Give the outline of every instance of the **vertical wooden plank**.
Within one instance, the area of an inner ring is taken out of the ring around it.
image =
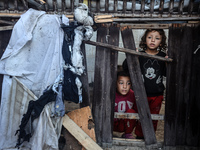
[[[104,92],[102,80],[105,80],[104,74],[105,66],[105,54],[106,50],[104,48],[100,47],[96,47],[96,51],[95,66],[94,83],[94,87],[93,96],[94,94],[92,105],[92,110],[95,124],[95,128],[96,138],[98,144],[101,145],[102,141],[102,132],[103,118],[102,114],[104,110]],[[101,42],[106,43],[106,38],[105,38],[107,34],[107,29],[105,25],[98,28],[97,33],[97,41]]]
[[[112,135],[113,127],[114,117],[115,97],[116,89],[117,73],[118,56],[118,52],[114,51],[115,50],[110,50],[110,68],[111,72],[110,72],[112,80],[110,82],[111,85],[110,90],[110,100],[111,100],[109,105],[105,105],[107,106],[107,112],[110,108],[111,110],[111,128],[111,133]],[[114,45],[115,46],[119,46],[119,24],[111,24],[111,26],[109,28],[109,33],[108,44]],[[104,130],[106,130],[103,132],[107,132],[107,128],[105,126]],[[110,137],[112,138],[112,136]],[[112,141],[112,139],[110,140]]]
[[[134,13],[135,13],[136,5],[136,0],[132,0],[132,8],[131,12]]]
[[[183,12],[184,0],[180,0],[179,5],[178,12],[181,16]]]
[[[151,118],[150,111],[147,99],[146,93],[143,82],[140,67],[139,61],[137,56],[129,55],[131,54],[126,54],[127,62],[131,78],[133,90],[135,94],[136,101],[139,115],[145,140],[145,143],[147,147],[150,146],[157,145],[157,143],[156,139],[152,122]],[[123,43],[125,48],[132,49],[136,49],[133,35],[132,31],[133,30],[126,27],[124,27],[121,32],[122,36]]]
[[[154,6],[155,0],[151,0],[150,5],[150,13],[153,14],[154,10]]]
[[[176,80],[179,75],[180,74],[176,71],[175,71],[177,68],[177,58],[179,57],[180,53],[178,53],[181,43],[179,33],[180,35],[180,31],[176,30],[175,31],[172,27],[170,28],[169,29],[169,33],[168,50],[168,54],[170,58],[173,58],[173,62],[169,64],[167,64],[167,74],[166,89],[166,93],[165,112],[165,116],[164,141],[165,146],[175,146],[176,144],[176,134],[175,136],[176,130],[176,124],[175,122],[176,118],[175,114],[176,110],[176,93],[177,85]]]
[[[123,0],[123,8],[122,12],[125,14],[126,13],[127,1],[128,0]]]
[[[174,4],[174,0],[170,0],[168,12],[169,12],[169,14],[170,16],[173,12]]]
[[[189,106],[188,116],[187,120],[188,119],[186,127],[187,132],[186,137],[186,144],[192,146],[196,147],[200,147],[200,119],[198,119],[200,115],[200,77],[200,68],[199,70],[200,62],[200,49],[197,51],[195,50],[197,49],[200,44],[200,37],[199,39],[200,31],[200,25],[197,25],[199,26],[193,28],[192,36],[190,39],[191,43],[190,47],[192,50],[193,51],[192,57],[191,74],[191,82],[190,89]],[[194,53],[195,51],[196,51],[196,53]]]
[[[16,0],[14,0],[14,9],[17,10],[18,10],[18,1]]]
[[[105,13],[108,13],[109,5],[109,0],[105,0]]]
[[[99,13],[100,11],[100,1],[96,1],[96,12]]]
[[[114,13],[116,13],[118,8],[118,4],[117,0],[114,0]]]
[[[164,4],[164,0],[160,0],[160,4],[159,11],[160,14],[163,14]]]
[[[194,0],[190,0],[189,2],[188,13],[190,16],[192,14],[194,6]]]
[[[141,14],[145,13],[144,12],[145,6],[145,0],[141,0]]]
[[[81,75],[80,79],[82,83],[82,96],[83,100],[81,104],[80,105],[81,109],[83,107],[90,106],[90,96],[89,91],[88,76],[87,69],[86,56],[85,47],[85,43],[83,42],[81,46],[81,48],[84,60],[83,58],[83,65],[85,66],[85,70],[83,74]]]
[[[13,30],[9,30],[7,31],[0,31],[0,58],[1,58],[9,42],[12,31]],[[2,93],[2,88],[3,76],[4,75],[0,74],[0,106],[1,104],[1,93],[2,95],[1,91]]]
[[[113,119],[114,107],[114,103],[116,84],[116,79],[115,75],[117,70],[117,52],[112,51],[101,47],[97,47],[96,50],[95,70],[94,87],[94,96],[92,106],[93,116],[95,123],[95,128],[97,143],[103,147],[111,147],[112,145],[112,139]],[[101,24],[103,25],[97,30],[97,40],[98,42],[107,43],[111,43],[117,46],[119,42],[118,40],[119,38],[119,31],[117,27],[111,26],[109,29],[105,24]]]
[[[175,24],[169,28],[169,57],[174,59],[172,63],[168,64],[167,77],[166,99],[165,118],[165,131],[164,142],[165,146],[174,146],[178,145],[182,146],[186,146],[187,132],[189,132],[188,128],[188,124],[191,125],[191,119],[189,115],[191,111],[190,105],[193,104],[192,99],[190,98],[193,91],[191,91],[191,77],[192,71],[191,69],[193,65],[192,62],[192,54],[194,50],[192,49],[193,41],[193,31],[191,27],[183,26]],[[199,126],[199,123],[194,125]],[[196,108],[195,112],[199,110]],[[188,41],[188,37],[190,37],[189,39]],[[199,91],[199,89],[195,89]],[[190,146],[192,145],[187,145]]]
[[[62,2],[62,7],[61,5],[62,9],[61,7],[62,12],[65,12],[66,6],[65,0],[60,1]]]
[[[192,37],[192,32],[191,27],[188,27],[184,26],[186,27],[181,27],[179,28],[180,32],[179,36],[181,37],[181,44],[180,44],[178,52],[180,53],[177,64],[177,68],[178,67],[176,71],[178,71],[177,74],[178,75],[176,81],[177,79],[177,96],[176,100],[177,104],[176,111],[175,116],[176,114],[176,145],[186,145],[185,141],[186,135],[186,123],[188,120],[188,116],[187,118],[189,100],[190,88],[191,69],[192,53],[191,45],[192,39],[188,40],[188,37]]]

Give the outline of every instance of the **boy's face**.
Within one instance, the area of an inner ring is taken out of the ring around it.
[[[117,80],[117,91],[122,95],[126,95],[129,91],[131,87],[131,82],[129,77],[125,76],[119,76]]]

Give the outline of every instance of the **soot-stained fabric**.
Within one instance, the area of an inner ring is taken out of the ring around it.
[[[78,90],[75,79],[80,76],[71,71],[71,69],[73,69],[71,58],[73,44],[74,42],[74,35],[75,37],[74,29],[80,25],[75,22],[73,22],[68,25],[68,26],[62,26],[63,31],[65,32],[63,44],[62,51],[63,58],[66,66],[70,66],[66,69],[64,69],[64,79],[63,88],[64,100],[71,101],[77,103],[79,103],[79,97]]]
[[[76,102],[74,103],[79,103],[80,101],[78,90],[78,88],[76,84],[76,78],[80,77],[78,75],[72,71],[73,69],[72,63],[71,60],[72,49],[74,41],[74,35],[75,37],[74,29],[80,25],[75,22],[73,22],[68,25],[62,25],[62,28],[65,33],[64,39],[63,41],[62,52],[63,58],[65,62],[65,66],[69,66],[68,67],[64,69],[64,79],[62,83],[62,87],[63,99],[69,101]],[[30,101],[29,104],[27,112],[23,116],[19,130],[16,131],[16,135],[19,131],[18,140],[16,146],[17,147],[19,148],[21,144],[25,141],[29,142],[31,137],[33,133],[32,128],[32,123],[35,119],[39,117],[42,111],[46,104],[50,103],[48,102],[56,101],[57,93],[56,93],[52,89],[45,91],[41,97],[38,100],[34,101]]]
[[[17,147],[19,147],[24,141],[28,141],[29,142],[32,135],[33,134],[31,128],[32,123],[34,120],[35,119],[39,117],[45,105],[48,104],[48,103],[56,100],[56,93],[50,89],[50,90],[45,91],[41,97],[38,100],[34,101],[33,100],[29,102],[28,109],[26,113],[27,114],[24,114],[22,119],[21,124],[19,127],[19,130],[16,131],[16,135],[19,131],[18,140],[16,146]]]

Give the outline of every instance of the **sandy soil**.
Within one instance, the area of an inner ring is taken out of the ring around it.
[[[156,137],[158,141],[164,141],[164,120],[160,120],[159,119],[156,133]],[[163,101],[162,106],[160,112],[160,114],[164,115],[165,111],[165,101]]]

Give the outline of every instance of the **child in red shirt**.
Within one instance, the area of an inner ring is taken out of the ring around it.
[[[115,112],[126,113],[136,113],[136,105],[135,96],[133,90],[129,89],[131,88],[131,83],[129,74],[126,72],[120,71],[122,72],[118,72],[117,77],[117,89],[115,97]],[[136,120],[130,119],[114,119],[114,131],[120,132],[124,132],[124,135],[123,133],[122,137],[132,139],[134,139],[132,132],[136,124]]]

